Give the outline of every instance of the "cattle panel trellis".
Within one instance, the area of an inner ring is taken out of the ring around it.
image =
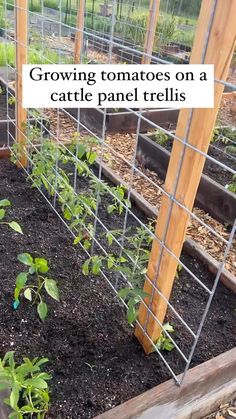
[[[227,79],[234,52],[236,32],[235,24],[236,0],[202,0],[190,62],[194,64],[215,64],[215,109],[202,109],[180,110],[177,125],[173,130],[170,124],[162,125],[143,109],[101,110],[67,109],[38,111],[31,109],[27,111],[22,108],[22,65],[26,63],[77,63],[93,61],[107,63],[125,62],[123,57],[128,55],[136,63],[169,64],[168,57],[155,53],[156,26],[163,11],[163,1],[137,2],[146,12],[144,46],[140,46],[116,32],[118,19],[128,26],[131,10],[127,5],[127,21],[121,16],[117,1],[104,2],[104,8],[93,12],[93,17],[100,16],[109,28],[109,33],[102,30],[91,30],[86,27],[89,13],[84,0],[79,0],[79,7],[74,16],[76,27],[68,22],[63,0],[58,1],[58,9],[52,12],[39,0],[40,10],[29,10],[27,0],[16,0],[14,4],[15,20],[8,7],[11,3],[5,0],[5,11],[10,23],[5,31],[5,42],[6,54],[11,45],[16,47],[16,62],[7,62],[6,92],[8,98],[14,96],[14,86],[16,101],[16,121],[11,118],[8,111],[8,146],[16,159],[57,214],[89,258],[85,270],[93,263],[93,273],[98,271],[117,296],[122,288],[140,290],[133,300],[119,299],[134,315],[140,302],[139,314],[136,320],[135,334],[147,354],[155,350],[164,362],[177,383],[181,382],[190,364],[219,281],[226,266],[235,285],[235,263],[234,257],[236,219],[225,229],[220,224],[216,225],[209,216],[193,207],[205,162],[209,162],[228,173],[232,178],[236,175],[235,154],[230,157],[233,165],[227,165],[208,153],[212,134],[225,137],[230,147],[235,147],[236,141],[220,130],[234,123],[216,122],[225,86],[236,91],[235,78]],[[209,241],[208,252],[217,240],[220,244],[220,252],[215,254],[217,272],[210,288],[190,262],[181,256],[183,247],[190,221],[204,232]],[[169,165],[164,184],[146,170],[145,156],[139,154],[139,137],[144,123],[148,125],[147,132],[166,135],[173,144]],[[188,315],[188,307],[179,311],[178,300],[171,300],[173,285],[180,280],[175,275],[182,270],[187,274],[189,283],[202,298],[199,310],[198,327]],[[181,379],[177,378],[175,367],[160,347],[160,336],[165,336],[179,354],[183,374]],[[136,120],[136,132],[125,134],[107,132],[111,119],[122,117]],[[134,200],[146,210],[151,205],[158,212],[155,229],[133,204]],[[81,144],[88,146],[93,168],[85,166],[79,154]],[[107,195],[112,222],[106,225],[102,215],[103,203]],[[44,164],[47,154],[50,160],[50,172],[37,173],[38,163]],[[176,336],[167,328],[165,321],[169,321],[176,326]],[[186,349],[181,341],[182,336],[187,334],[190,343]],[[81,208],[82,214],[72,212],[72,201]],[[16,85],[7,84],[12,71],[15,75]],[[120,190],[112,182],[124,184],[125,189]],[[10,130],[10,123],[16,126],[16,133]],[[98,51],[95,45],[103,45],[103,51]],[[162,110],[154,110],[157,119]],[[36,122],[36,127],[30,123],[32,117]],[[229,155],[224,148],[222,154]],[[64,166],[65,158],[69,166]],[[217,142],[212,145],[217,148]]]

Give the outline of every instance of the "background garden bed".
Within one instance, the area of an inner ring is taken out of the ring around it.
[[[203,174],[207,175],[213,180],[223,186],[224,186],[232,181],[232,174],[228,171],[217,164],[207,159],[203,170]],[[227,144],[223,144],[219,141],[214,143],[210,144],[208,152],[208,155],[212,157],[216,160],[235,170],[236,164],[235,160],[235,156],[228,156],[224,152],[226,145]],[[165,144],[163,144],[163,148],[164,148],[170,153],[172,149],[173,139],[169,138]],[[155,134],[152,133],[146,136],[155,144],[158,142],[155,139]],[[218,145],[216,150],[215,145]]]
[[[236,195],[231,192],[209,177],[203,174],[201,179],[196,198],[195,205],[202,209],[221,222],[232,225],[236,216]],[[144,166],[158,174],[164,181],[165,178],[170,158],[170,154],[169,150],[163,147],[152,140],[153,136],[140,135],[138,141],[138,148],[137,152]],[[213,163],[206,161],[205,167],[207,167]],[[224,171],[220,166],[219,171]]]
[[[119,132],[124,133],[130,133],[135,132],[137,128],[138,118],[135,114],[124,109],[113,112],[109,111],[106,114],[106,134]],[[142,112],[142,115],[150,121],[164,128],[171,127],[175,129],[178,117],[179,110],[171,109],[160,109],[158,110],[146,110]],[[102,135],[103,126],[104,112],[100,109],[88,109],[80,108],[80,121],[89,129],[95,132],[100,136]],[[152,126],[148,121],[142,120],[140,126],[140,132],[146,132],[152,128]],[[77,120],[78,116],[78,108],[68,108],[64,109]]]

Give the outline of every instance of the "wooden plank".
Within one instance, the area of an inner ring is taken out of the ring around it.
[[[85,0],[80,0],[79,3],[79,7],[77,11],[77,21],[75,39],[74,61],[75,64],[78,64],[82,62],[83,44],[84,35],[83,37],[84,25],[85,5]]]
[[[186,375],[184,383],[180,387],[176,386],[173,380],[166,381],[166,382],[157,386],[109,411],[97,416],[95,419],[152,419],[156,418],[165,419],[200,419],[215,411],[220,405],[227,402],[235,395],[236,387],[236,348],[231,350],[197,366],[189,370]]]
[[[235,22],[236,10],[236,0],[206,0],[202,3],[197,30],[190,62],[194,64],[203,63],[215,65],[215,79],[226,80],[235,44],[236,28]],[[167,305],[163,298],[153,289],[153,283],[168,300],[172,289],[178,262],[175,258],[168,253],[158,242],[154,239],[150,257],[147,274],[150,280],[145,281],[144,289],[151,297],[145,301],[149,307],[151,315],[143,303],[139,307],[139,321],[150,339],[146,336],[141,328],[137,324],[135,334],[147,354],[155,349],[150,341],[155,342],[161,334],[161,328],[151,313],[157,317],[161,324],[165,320]],[[192,210],[206,157],[186,147],[178,141],[174,142],[165,183],[165,190],[171,195],[175,193],[176,199],[188,209]],[[184,109],[180,111],[176,133],[178,137],[184,139],[187,133],[188,143],[207,153],[222,96],[224,85],[215,83],[215,107],[211,109]],[[163,195],[159,216],[157,221],[155,234],[160,241],[164,241],[166,246],[176,257],[180,257],[186,233],[189,216],[187,212],[167,197]],[[180,163],[181,167],[177,187],[175,192],[175,183]]]
[[[28,37],[27,33],[28,27],[28,0],[16,0],[15,5],[16,40],[16,142],[20,145],[18,158],[19,156],[18,166],[26,167],[27,163],[27,155],[25,151],[25,147],[27,140],[25,133],[26,124],[27,118],[27,111],[22,106],[22,65],[27,63],[27,43]]]
[[[144,46],[144,53],[150,55],[152,54],[155,40],[155,36],[157,24],[159,13],[160,4],[160,0],[150,0],[149,7],[149,13],[147,21],[146,32]],[[142,64],[150,64],[151,62],[151,57],[144,55],[143,54],[142,60]]]

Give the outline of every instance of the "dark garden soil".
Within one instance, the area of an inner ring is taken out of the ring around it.
[[[0,94],[0,120],[6,120],[7,118],[7,98],[5,94]],[[13,119],[15,116],[14,105],[8,106],[8,110],[9,116]]]
[[[36,190],[32,189],[22,173],[8,161],[0,160],[0,199],[7,198],[13,203],[8,212],[8,219],[18,221],[23,228],[24,236],[18,235],[4,226],[0,226],[0,273],[1,279],[0,308],[0,358],[9,350],[15,350],[18,359],[25,355],[30,357],[47,356],[50,361],[49,368],[53,376],[51,384],[52,392],[52,404],[49,419],[83,418],[88,419],[121,403],[143,392],[168,379],[170,376],[166,367],[156,354],[146,356],[133,335],[133,331],[127,324],[124,312],[103,277],[86,277],[82,275],[81,267],[86,255],[79,247],[75,247],[67,229]],[[48,258],[51,269],[51,277],[59,281],[61,303],[49,301],[50,307],[50,315],[43,324],[39,321],[34,308],[30,307],[23,300],[17,312],[13,310],[11,305],[15,278],[22,269],[22,265],[17,260],[17,253],[28,252]],[[219,284],[199,343],[193,358],[192,367],[236,346],[235,328],[235,296],[223,286]],[[206,292],[183,271],[177,281],[170,301],[195,332],[206,303]],[[184,352],[188,355],[192,342],[189,333],[180,325],[169,310],[167,318],[175,327],[174,338]],[[213,284],[213,276],[196,260],[183,254],[182,260],[210,289]],[[106,200],[100,204],[99,216],[108,228],[121,228],[124,220],[116,215],[106,215]],[[176,373],[182,372],[184,364],[176,350],[163,354]],[[128,224],[131,228],[136,225],[134,218],[128,218]],[[138,209],[134,208],[134,213],[146,221]],[[77,186],[83,188],[82,181]]]
[[[232,182],[233,175],[227,170],[215,163],[207,159],[204,166],[203,173],[220,184],[224,186]],[[215,141],[214,144],[209,147],[208,155],[212,157],[216,160],[225,165],[235,170],[236,166],[236,161],[235,156],[228,156],[224,153],[226,145],[219,141]],[[163,147],[167,149],[171,153],[173,141],[170,138]]]

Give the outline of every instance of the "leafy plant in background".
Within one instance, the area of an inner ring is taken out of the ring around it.
[[[219,138],[220,132],[218,128],[214,128],[210,142],[212,143],[216,142]]]
[[[23,234],[21,227],[16,221],[9,221],[11,222],[3,221],[6,215],[6,211],[5,208],[10,206],[11,204],[11,202],[7,199],[4,199],[0,200],[0,224],[3,225],[8,225],[10,228],[18,233]]]
[[[154,134],[153,139],[154,137],[155,143],[156,141],[159,145],[164,146],[165,146],[168,140],[168,135],[167,135],[163,132],[161,130],[157,130]]]
[[[31,360],[28,358],[23,358],[23,361],[20,365],[16,364],[14,357],[14,352],[11,351],[6,353],[3,359],[0,359],[0,391],[6,390],[10,390],[10,396],[4,399],[4,403],[9,406],[13,412],[9,414],[9,419],[17,418],[18,419],[22,419],[26,417],[34,417],[38,419],[44,419],[47,412],[48,412],[50,399],[48,384],[48,382],[52,377],[47,373],[42,371],[41,368],[44,364],[48,362],[48,358],[35,358]]]
[[[37,310],[39,317],[43,322],[47,316],[48,312],[48,306],[44,301],[42,296],[43,290],[51,297],[55,300],[59,302],[59,293],[56,281],[53,279],[49,278],[44,274],[47,274],[49,270],[48,263],[46,259],[42,258],[34,258],[28,253],[23,253],[18,255],[18,260],[29,268],[27,272],[22,272],[18,275],[16,279],[16,283],[14,293],[14,297],[13,308],[16,309],[19,307],[20,301],[19,299],[22,293],[26,299],[32,303],[32,305],[37,305]],[[29,278],[35,281],[29,284]]]
[[[172,325],[168,322],[163,325],[163,330],[160,337],[158,339],[156,343],[155,343],[157,348],[161,351],[167,350],[165,351],[171,351],[174,349],[174,345],[171,339],[167,336],[166,337],[165,331],[169,333],[173,333],[174,331],[174,329]]]
[[[157,34],[155,44],[155,49],[161,54],[163,54],[165,46],[169,45],[170,43],[173,39],[176,32],[176,20],[174,16],[163,15],[161,18],[157,27]]]
[[[233,178],[232,183],[231,183],[228,185],[226,185],[226,188],[230,191],[236,194],[236,175],[234,175]]]
[[[11,106],[14,106],[16,102],[16,98],[14,96],[10,96],[8,100],[8,104]]]
[[[230,145],[232,146],[227,146],[225,149],[226,152],[233,155],[236,155],[236,145]]]
[[[180,275],[180,274],[182,271],[183,267],[181,263],[178,263],[175,276],[176,279],[179,279]]]

